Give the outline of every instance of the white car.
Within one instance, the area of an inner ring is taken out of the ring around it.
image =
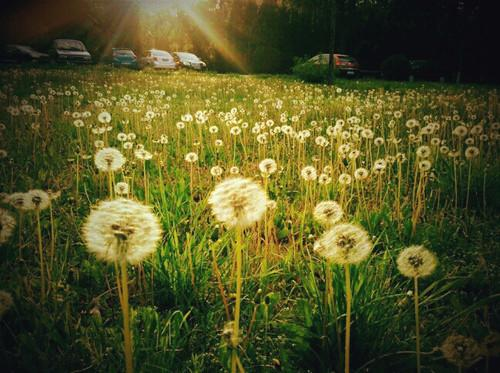
[[[179,67],[175,61],[173,56],[169,52],[161,50],[155,49],[151,49],[146,52],[146,56],[143,59],[143,63],[148,66],[150,66],[156,69],[176,69]]]
[[[181,66],[194,69],[197,70],[202,70],[206,68],[206,63],[202,61],[199,57],[194,54],[186,52],[174,52],[174,54],[178,59],[180,63]]]

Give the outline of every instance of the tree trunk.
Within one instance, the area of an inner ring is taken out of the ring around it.
[[[330,12],[330,32],[329,55],[328,79],[328,84],[333,84],[334,78],[334,70],[335,66],[334,59],[335,39],[336,29],[336,0],[329,0]]]

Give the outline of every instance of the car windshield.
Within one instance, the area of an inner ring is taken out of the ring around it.
[[[86,51],[85,47],[84,47],[83,43],[77,40],[72,40],[66,39],[64,40],[56,40],[55,43],[57,49],[73,51]]]
[[[156,50],[151,52],[151,54],[154,56],[165,58],[172,59],[172,57],[169,53],[165,51],[160,51]]]
[[[134,51],[128,50],[122,49],[124,50],[113,50],[113,54],[119,56],[130,56],[135,57]]]
[[[191,61],[198,62],[201,60],[197,56],[191,53],[183,52],[176,52],[177,56],[182,60],[186,60]]]

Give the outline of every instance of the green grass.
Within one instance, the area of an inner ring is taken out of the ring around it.
[[[313,221],[312,210],[317,202],[329,199],[344,201],[345,220],[358,223],[367,230],[375,243],[371,257],[352,269],[353,299],[352,308],[351,371],[404,372],[415,371],[415,339],[411,281],[399,274],[395,261],[401,249],[411,244],[423,244],[436,253],[440,263],[433,276],[420,280],[422,357],[423,371],[451,372],[457,369],[443,359],[438,347],[449,334],[460,333],[481,341],[489,334],[498,330],[499,314],[499,200],[496,186],[499,182],[498,131],[493,124],[499,121],[497,93],[487,87],[442,85],[434,83],[337,80],[334,88],[302,83],[292,77],[220,75],[214,73],[133,71],[94,66],[42,69],[9,69],[0,71],[0,122],[6,126],[0,133],[6,157],[0,160],[0,190],[7,194],[36,188],[61,191],[61,197],[53,201],[54,227],[48,210],[42,211],[42,229],[49,288],[45,304],[40,302],[40,273],[37,255],[36,225],[33,213],[23,213],[23,225],[0,249],[0,288],[12,294],[14,304],[0,319],[0,355],[5,371],[20,372],[122,371],[124,366],[120,310],[113,268],[88,254],[80,232],[92,205],[107,197],[106,175],[100,175],[93,162],[96,139],[121,150],[128,160],[123,171],[114,177],[134,183],[133,199],[144,200],[142,161],[134,159],[133,151],[123,149],[115,136],[120,132],[137,134],[134,144],[143,144],[154,156],[145,167],[150,184],[150,202],[160,219],[165,234],[156,252],[139,267],[129,266],[135,369],[144,372],[224,372],[230,367],[231,351],[229,336],[223,332],[227,321],[214,270],[213,251],[230,307],[234,305],[234,233],[221,227],[212,215],[206,198],[219,180],[210,175],[210,167],[220,165],[228,177],[230,166],[238,166],[242,175],[261,181],[258,165],[263,158],[274,158],[280,170],[269,178],[268,195],[278,203],[268,218],[272,222],[271,257],[267,273],[261,275],[263,225],[245,230],[240,358],[246,371],[342,372],[345,322],[344,268],[325,261],[313,252],[313,243],[325,230]],[[422,213],[412,234],[413,190],[415,182],[416,147],[429,143],[432,137],[443,139],[450,148],[461,146],[462,152],[454,174],[453,160],[432,147],[432,177],[427,177]],[[348,142],[362,152],[355,166],[370,169],[376,159],[401,152],[407,155],[407,162],[390,164],[378,187],[375,175],[357,191],[355,182],[344,188],[337,181],[341,173],[353,174],[352,162],[341,157],[337,147]],[[451,133],[460,123],[468,127],[481,123],[490,140],[481,142],[473,137],[481,152],[471,165],[471,183],[467,187],[468,163],[462,154],[465,147]],[[268,121],[312,132],[304,144],[281,133],[267,134],[268,143],[260,146],[251,130],[255,123]],[[326,128],[356,115],[360,123],[346,124],[344,130],[356,134],[356,125],[371,129],[386,142],[379,148],[369,141],[327,136]],[[420,144],[410,143],[405,122],[414,119],[442,124],[434,136],[424,135]],[[332,184],[306,186],[299,173],[305,165],[315,165],[320,174],[324,166],[331,166]],[[188,123],[182,132],[175,127],[182,115],[206,109],[207,123]],[[93,133],[90,127],[102,127],[96,116],[104,109],[113,115],[107,135]],[[6,108],[23,106],[22,100],[40,110],[40,115],[25,113],[10,115]],[[191,194],[189,167],[183,156],[192,150],[198,154]],[[74,128],[72,112],[90,112],[83,129]],[[486,371],[487,359],[482,356],[470,371]],[[314,143],[319,134],[331,142],[325,149]],[[236,138],[229,133],[232,126],[239,126],[243,133]],[[402,185],[398,199],[397,172],[402,171]],[[143,120],[148,110],[157,113],[151,121]],[[391,135],[402,140],[397,147],[389,143]],[[161,135],[168,136],[168,145],[157,142]],[[19,214],[10,205],[2,204],[17,218]],[[218,126],[218,134],[209,133],[209,126]],[[311,189],[312,199],[306,200],[306,187]],[[214,146],[215,139],[224,140],[221,147]],[[398,120],[392,113],[398,110],[403,114]],[[50,249],[53,243],[56,253],[51,260]],[[470,196],[467,210],[465,204],[468,187]],[[491,373],[497,360],[490,358]],[[76,188],[77,163],[79,179],[78,194]],[[330,291],[326,279],[330,270]]]

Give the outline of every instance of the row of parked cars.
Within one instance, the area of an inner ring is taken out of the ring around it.
[[[55,39],[48,53],[44,53],[37,51],[30,46],[20,45],[6,45],[0,52],[0,63],[10,63],[15,64],[29,62],[37,62],[78,63],[89,64],[93,62],[92,56],[82,42],[78,40],[68,39]],[[148,66],[159,69],[178,69],[182,67],[198,70],[204,70],[206,67],[206,63],[193,53],[185,52],[172,52],[156,49],[151,49],[145,52],[144,56],[138,57],[130,48],[113,48],[110,55],[105,57],[103,61],[118,67],[122,66],[131,68],[140,69]]]

